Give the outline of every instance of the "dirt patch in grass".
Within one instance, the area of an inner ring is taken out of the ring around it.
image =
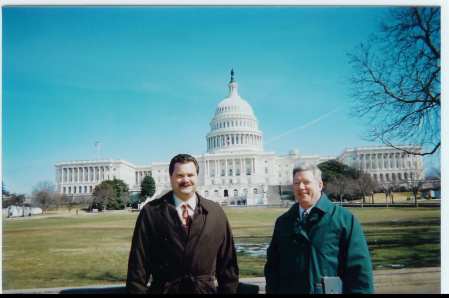
[[[77,254],[81,254],[89,252],[92,252],[96,250],[91,248],[86,248],[68,249],[54,249],[50,248],[49,251],[49,252],[54,253],[64,253]]]

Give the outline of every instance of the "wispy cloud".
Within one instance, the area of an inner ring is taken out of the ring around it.
[[[284,133],[269,140],[265,142],[265,145],[270,143],[276,140],[286,136],[301,129],[305,128],[326,118],[333,114],[342,109],[343,108],[339,108],[310,122],[294,129]]]

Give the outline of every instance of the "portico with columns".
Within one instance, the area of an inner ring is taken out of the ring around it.
[[[151,169],[148,167],[138,167],[124,160],[89,160],[84,161],[78,161],[60,162],[55,164],[55,184],[57,192],[62,194],[77,195],[91,195],[96,185],[100,184],[104,180],[120,179],[127,183],[132,191],[135,185],[140,185],[141,180],[147,175],[151,175]]]
[[[424,179],[424,174],[422,158],[420,154],[423,149],[419,146],[401,146],[397,148],[378,146],[374,147],[366,147],[351,149],[347,149],[336,159],[348,165],[355,166],[360,170],[364,171],[370,174],[375,181],[380,182],[389,182],[412,179],[413,180],[420,180]],[[416,154],[406,153],[411,152],[416,153]]]

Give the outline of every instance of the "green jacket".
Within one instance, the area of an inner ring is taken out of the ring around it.
[[[291,209],[279,217],[276,222],[271,243],[267,251],[267,261],[265,266],[266,294],[287,293],[298,293],[323,294],[322,280],[324,276],[339,276],[343,283],[343,293],[374,293],[374,287],[371,258],[362,228],[357,218],[346,209],[331,202],[324,193],[323,194],[311,211],[306,225],[301,224],[299,218],[299,203],[294,204]]]

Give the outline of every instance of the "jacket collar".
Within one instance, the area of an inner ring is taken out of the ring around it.
[[[329,212],[334,205],[330,200],[325,193],[322,193],[321,197],[318,201],[314,208],[315,208],[325,213]]]
[[[308,239],[308,231],[312,229],[316,222],[318,222],[322,216],[330,210],[333,204],[323,192],[320,198],[315,205],[311,210],[307,222],[301,222],[299,216],[299,203],[296,203],[287,213],[287,215],[293,223],[293,235],[301,235],[307,239]]]

